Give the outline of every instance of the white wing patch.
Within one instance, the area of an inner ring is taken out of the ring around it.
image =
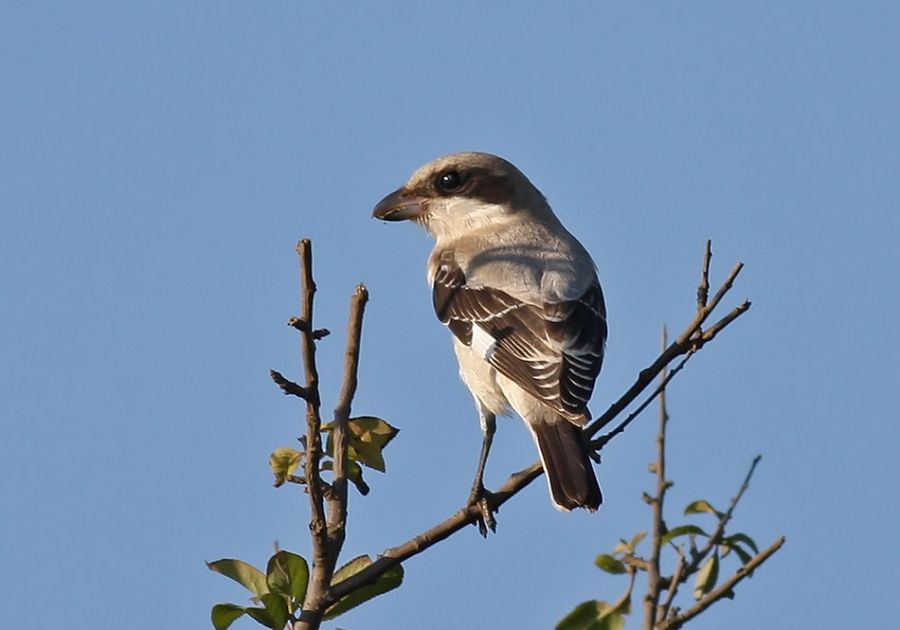
[[[486,330],[478,324],[474,324],[472,327],[471,349],[479,356],[486,361],[490,361],[497,349],[497,340]]]
[[[439,320],[446,325],[460,342],[471,349],[473,355],[481,358],[532,396],[548,404],[569,420],[583,422],[596,377],[601,367],[607,330],[602,292],[596,278],[581,296],[574,300],[533,304],[521,301],[500,289],[483,286],[473,287],[468,285],[464,273],[446,251],[439,255],[432,282],[434,307]]]

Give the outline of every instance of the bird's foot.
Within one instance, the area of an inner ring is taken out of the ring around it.
[[[496,533],[496,520],[493,515],[497,510],[494,501],[494,495],[478,482],[473,488],[468,500],[468,505],[473,506],[477,506],[479,510],[479,514],[476,521],[478,526],[479,532],[486,539],[489,531]]]

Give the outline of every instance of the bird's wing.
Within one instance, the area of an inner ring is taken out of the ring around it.
[[[433,275],[433,304],[438,317],[460,341],[474,350],[506,377],[571,420],[583,421],[587,404],[602,363],[607,330],[605,306],[600,286],[595,280],[578,299],[542,305],[526,303],[497,288],[468,286],[462,268],[443,257]]]

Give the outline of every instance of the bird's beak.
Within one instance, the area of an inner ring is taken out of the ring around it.
[[[373,217],[386,221],[399,221],[413,219],[421,215],[425,210],[425,199],[416,195],[412,194],[402,187],[383,198],[375,207],[372,214]]]

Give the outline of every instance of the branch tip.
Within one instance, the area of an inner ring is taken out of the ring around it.
[[[701,271],[701,280],[697,290],[697,299],[698,311],[704,309],[707,305],[709,289],[709,272],[712,255],[711,244],[711,240],[707,239],[705,246],[704,256]]]
[[[309,390],[306,388],[286,378],[279,372],[275,370],[270,370],[270,377],[283,392],[286,395],[291,395],[296,396],[305,400],[309,399]]]
[[[295,316],[293,316],[288,320],[287,325],[299,331],[304,332],[308,332],[309,326],[305,319]]]

